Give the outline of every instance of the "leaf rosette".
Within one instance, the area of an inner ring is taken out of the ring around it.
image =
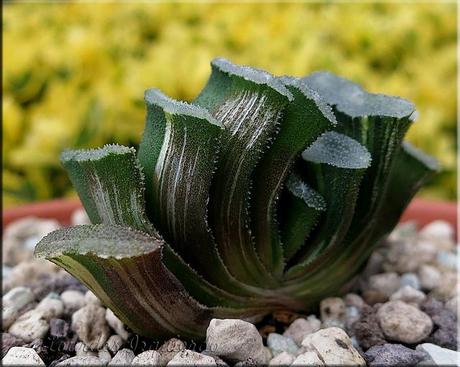
[[[62,229],[49,234],[38,243],[34,254],[56,263],[85,284],[133,331],[148,336],[165,338],[174,335],[202,338],[210,318],[246,318],[260,316],[279,309],[306,311],[314,307],[324,297],[335,293],[358,272],[373,250],[392,229],[415,193],[438,168],[436,161],[402,140],[414,119],[415,107],[402,98],[368,93],[356,84],[326,72],[318,72],[304,78],[276,77],[263,70],[234,64],[222,58],[212,60],[210,80],[193,103],[175,101],[154,88],[144,94],[147,108],[145,130],[138,150],[118,145],[109,145],[96,149],[63,152],[61,160],[93,224]]]

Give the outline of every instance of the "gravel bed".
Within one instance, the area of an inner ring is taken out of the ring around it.
[[[32,252],[36,242],[48,232],[59,227],[59,222],[27,217],[9,225],[3,234],[3,260],[2,365],[39,365],[55,366],[78,365],[146,365],[179,366],[185,365],[238,366],[267,365],[271,366],[340,365],[384,366],[405,365],[436,366],[459,365],[457,325],[458,290],[457,273],[457,248],[450,225],[437,220],[419,230],[411,223],[400,225],[372,255],[365,269],[338,296],[323,299],[315,313],[301,314],[285,311],[275,312],[254,324],[241,320],[212,320],[207,331],[206,342],[172,339],[162,343],[133,333],[85,287],[65,272],[47,261],[33,259]],[[82,224],[88,221],[82,211],[74,213],[74,224]]]

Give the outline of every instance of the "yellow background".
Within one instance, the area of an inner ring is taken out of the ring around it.
[[[139,142],[144,122],[143,92],[146,88],[157,87],[173,97],[188,100],[192,99],[204,85],[210,72],[209,61],[216,56],[224,56],[237,63],[248,64],[266,69],[275,74],[289,74],[303,76],[315,70],[329,70],[360,83],[370,91],[399,95],[412,101],[418,106],[419,118],[408,134],[409,140],[438,158],[445,170],[422,193],[426,196],[454,199],[455,192],[457,72],[456,67],[456,4],[434,3],[428,4],[338,4],[321,4],[303,3],[281,4],[218,3],[212,4],[130,4],[126,3],[106,4],[4,4],[3,44],[3,197],[5,206],[73,194],[69,182],[59,163],[59,154],[65,147],[93,147],[111,142],[134,145]]]

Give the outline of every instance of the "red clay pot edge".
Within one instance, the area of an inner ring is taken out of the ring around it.
[[[64,225],[69,225],[73,211],[81,207],[81,202],[77,199],[58,199],[53,201],[39,202],[2,210],[2,227],[4,228],[10,223],[18,219],[28,216],[33,216],[41,218],[52,218],[57,220]],[[414,221],[421,227],[435,220],[443,220],[448,222],[454,227],[457,238],[457,224],[458,216],[456,203],[422,199],[415,199],[410,204],[401,217],[401,222]]]

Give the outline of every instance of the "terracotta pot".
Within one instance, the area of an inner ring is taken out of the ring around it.
[[[3,210],[3,227],[15,220],[27,216],[34,216],[42,218],[52,218],[56,219],[65,225],[70,223],[71,214],[76,209],[81,207],[80,202],[76,199],[60,199],[46,202],[40,202]],[[440,219],[449,222],[455,229],[457,237],[457,211],[456,204],[451,202],[445,202],[421,199],[414,199],[406,210],[401,218],[401,222],[415,221],[420,227],[434,220]]]

